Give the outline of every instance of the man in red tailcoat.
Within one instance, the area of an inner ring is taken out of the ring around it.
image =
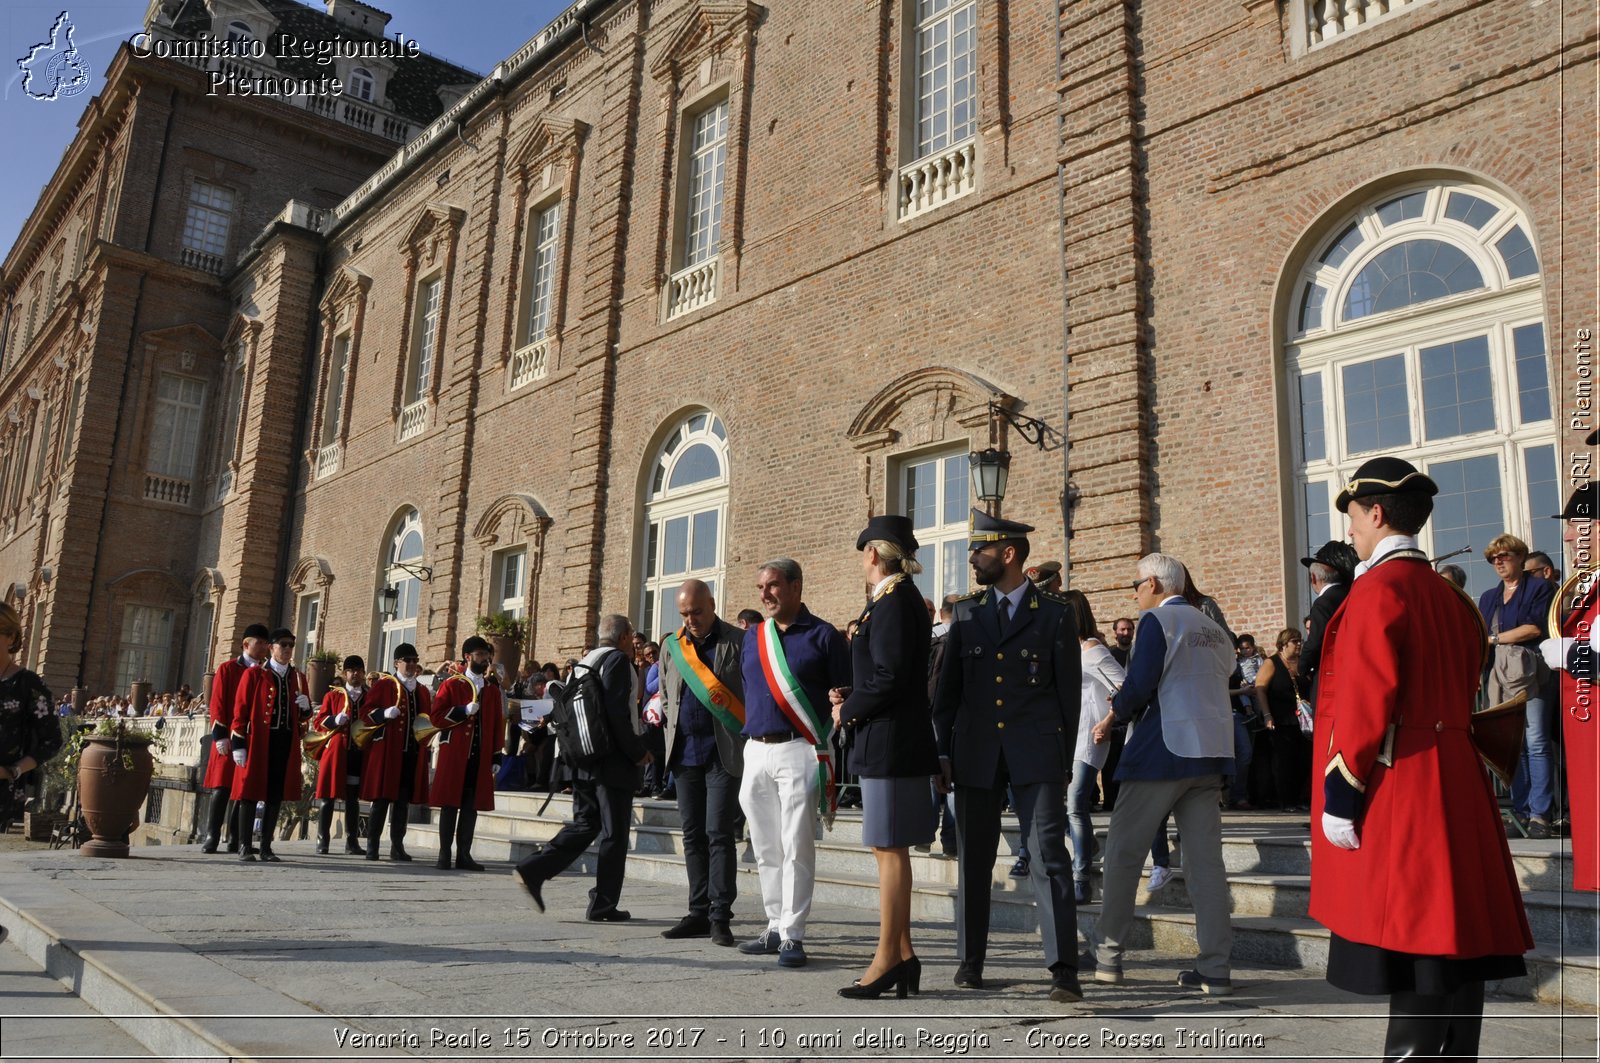
[[[243,632],[241,656],[222,662],[215,671],[207,708],[211,724],[212,751],[207,759],[202,786],[210,795],[207,810],[207,827],[202,843],[202,851],[209,854],[217,852],[225,815],[229,809],[234,767],[229,738],[235,697],[244,673],[267,659],[269,652],[269,629],[263,624],[251,624]],[[239,852],[241,835],[237,828],[237,819],[229,816],[227,852]]]
[[[1487,636],[1475,603],[1433,570],[1415,537],[1432,511],[1437,484],[1402,459],[1381,456],[1363,464],[1335,502],[1347,516],[1360,564],[1347,599],[1326,627],[1313,745],[1324,784],[1314,788],[1310,914],[1332,932],[1326,978],[1343,990],[1391,997],[1384,1059],[1477,1059],[1485,980],[1524,975],[1523,955],[1533,944],[1490,780],[1472,742],[1470,724]]]
[[[261,861],[280,862],[271,845],[282,801],[300,799],[302,789],[300,745],[303,723],[311,705],[305,678],[292,664],[296,637],[284,627],[271,632],[272,652],[265,665],[248,670],[236,693],[231,726],[231,742],[234,771],[231,796],[237,804],[242,842],[241,861],[254,862],[257,857],[251,842],[250,826],[257,802],[265,803],[261,823]]]
[[[1563,728],[1563,742],[1570,801],[1571,842],[1574,890],[1600,891],[1600,718],[1600,685],[1597,681],[1597,662],[1600,658],[1600,567],[1596,563],[1596,520],[1600,518],[1600,481],[1591,481],[1574,491],[1560,517],[1567,521],[1563,537],[1573,550],[1574,570],[1557,595],[1555,609],[1559,627],[1552,625],[1553,636],[1540,646],[1546,663],[1559,671]],[[1586,442],[1593,447],[1600,438],[1600,432],[1589,434]]]
[[[361,771],[361,752],[353,743],[352,724],[368,695],[364,659],[352,654],[342,661],[343,684],[330,687],[312,718],[309,729],[311,733],[329,736],[322,742],[314,797],[319,801],[316,852],[328,854],[335,801],[342,798],[345,806],[345,853],[360,855],[363,851],[356,838],[359,828],[359,787]]]
[[[429,788],[429,803],[439,810],[439,853],[436,868],[450,869],[453,838],[456,869],[479,871],[485,868],[471,858],[470,850],[478,812],[494,809],[494,771],[500,759],[499,745],[503,731],[503,706],[501,690],[490,668],[492,649],[485,639],[473,635],[462,646],[464,661],[460,672],[445,679],[431,701],[429,716],[440,731],[434,777]]]
[[[366,860],[379,860],[379,843],[385,819],[389,818],[390,860],[401,862],[412,861],[403,846],[409,804],[428,802],[428,760],[424,744],[418,741],[414,727],[418,717],[428,722],[431,697],[427,687],[417,680],[421,670],[418,653],[413,645],[404,642],[394,648],[394,674],[378,674],[372,678],[370,691],[359,712],[366,725],[380,727],[365,751],[360,796],[371,803],[368,824]]]

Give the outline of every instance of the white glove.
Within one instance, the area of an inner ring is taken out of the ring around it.
[[[302,711],[309,711],[311,707],[311,703],[308,695],[302,693],[297,696],[297,704]]]
[[[400,710],[395,706],[390,706],[385,709],[383,715],[386,720],[393,720],[398,718],[400,714]]]
[[[237,766],[243,767],[246,762],[247,751],[243,749],[239,749],[232,752],[232,759]]]
[[[464,710],[467,716],[470,717],[476,715],[480,708],[479,702],[473,701],[466,705]]]
[[[349,722],[349,717],[347,713],[341,712],[334,717],[334,724],[341,727]]]
[[[1540,652],[1546,665],[1553,670],[1564,670],[1574,639],[1569,637],[1552,637],[1543,641],[1540,645]]]
[[[1349,850],[1357,850],[1360,846],[1359,836],[1353,820],[1342,818],[1325,812],[1322,816],[1322,830],[1329,842],[1339,848]]]
[[[214,748],[216,753],[220,756],[225,756],[230,753],[231,745],[229,741],[225,739],[220,739],[214,742]]]

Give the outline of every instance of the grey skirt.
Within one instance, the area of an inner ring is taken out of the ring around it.
[[[936,823],[931,784],[928,776],[889,778],[860,778],[863,810],[862,842],[869,847],[891,849],[930,844],[935,837]]]

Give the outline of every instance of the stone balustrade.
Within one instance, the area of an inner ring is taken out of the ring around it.
[[[1313,48],[1347,36],[1354,31],[1415,7],[1425,0],[1299,0],[1303,7],[1307,48]]]
[[[898,179],[898,220],[907,220],[974,191],[976,178],[975,139],[968,139],[901,168]]]
[[[523,347],[513,354],[511,364],[511,388],[516,389],[543,378],[548,374],[549,344],[546,339]]]
[[[419,434],[425,429],[427,421],[427,399],[421,399],[405,406],[402,410],[400,416],[399,441],[405,441]]]
[[[190,480],[147,473],[145,479],[144,498],[150,500],[186,506],[191,500],[192,484]]]
[[[719,257],[714,257],[675,273],[670,277],[666,316],[668,320],[713,303],[717,297]]]

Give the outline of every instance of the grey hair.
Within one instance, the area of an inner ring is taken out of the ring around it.
[[[1154,577],[1168,594],[1182,595],[1187,585],[1183,564],[1175,558],[1161,553],[1150,553],[1140,559],[1137,566],[1138,574],[1142,577]]]
[[[802,569],[798,562],[790,558],[781,557],[766,561],[758,566],[758,572],[770,570],[776,572],[789,582],[794,582],[802,580]]]
[[[1307,568],[1312,577],[1323,583],[1336,582],[1340,577],[1338,570],[1324,563],[1315,561]]]
[[[908,553],[898,544],[887,540],[875,539],[867,542],[863,547],[876,550],[885,570],[891,574],[899,572],[914,576],[923,572],[923,566],[914,556]]]
[[[628,617],[620,614],[607,614],[602,616],[597,626],[597,640],[600,645],[617,646],[633,631],[633,626]]]

